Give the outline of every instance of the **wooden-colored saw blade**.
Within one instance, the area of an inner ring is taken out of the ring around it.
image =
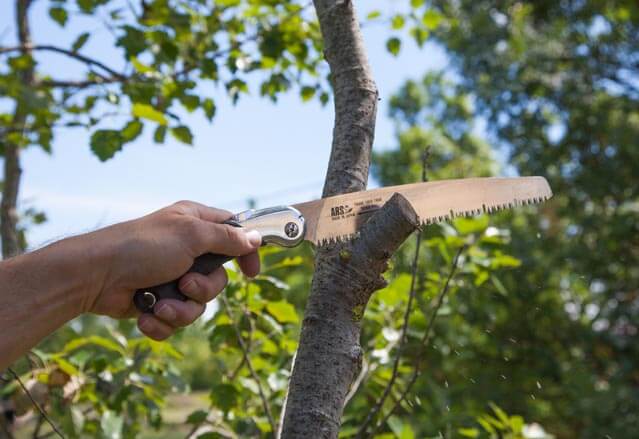
[[[418,214],[422,225],[428,225],[463,216],[471,216],[544,201],[553,195],[545,177],[529,177],[498,178],[492,177],[443,180],[387,187],[325,198],[294,205],[303,215],[306,221],[306,239],[318,245],[322,245],[355,237],[360,226],[395,193],[399,193],[407,199]]]

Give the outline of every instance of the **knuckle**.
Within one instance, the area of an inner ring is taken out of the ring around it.
[[[193,206],[193,202],[188,200],[181,200],[176,202],[171,206],[174,208],[178,210],[188,210],[192,208]]]

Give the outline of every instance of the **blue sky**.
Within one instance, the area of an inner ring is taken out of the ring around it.
[[[332,102],[324,108],[318,102],[302,103],[295,93],[282,96],[276,105],[262,98],[253,88],[249,97],[243,97],[235,107],[218,89],[210,91],[217,99],[218,113],[211,124],[197,112],[184,119],[195,135],[194,147],[187,147],[167,137],[167,143],[161,147],[152,143],[149,128],[143,136],[105,163],[101,163],[89,150],[89,133],[83,129],[66,129],[57,131],[51,156],[36,148],[31,148],[23,154],[23,181],[21,203],[43,209],[49,218],[46,224],[30,229],[28,237],[32,248],[56,239],[145,214],[181,199],[190,199],[234,211],[245,210],[248,198],[255,198],[261,207],[302,201],[320,196],[330,149],[333,120]],[[365,27],[364,34],[370,61],[381,96],[374,149],[394,147],[394,128],[387,116],[387,104],[390,97],[408,78],[420,78],[427,70],[445,68],[447,61],[442,50],[430,43],[421,49],[407,39],[398,58],[386,53],[385,42],[391,31],[382,24]],[[70,30],[62,29],[48,18],[46,1],[34,2],[31,15],[34,42],[67,46],[81,30],[90,30],[93,34],[83,51],[97,58],[113,60],[110,65],[117,67],[118,57],[109,43],[107,31],[81,17],[70,17]],[[39,67],[68,78],[80,71],[81,66],[63,57],[38,54]],[[0,45],[8,45],[14,41],[13,2],[0,18]],[[393,12],[402,2],[387,0],[369,0],[357,3],[362,18],[374,8]]]

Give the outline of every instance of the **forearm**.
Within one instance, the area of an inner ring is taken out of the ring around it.
[[[61,241],[31,253],[0,262],[0,369],[4,368],[24,354],[46,336],[87,309],[87,300],[94,296],[92,292],[101,282],[101,267],[105,267],[105,261],[101,260],[96,246],[92,245],[92,235],[84,235]]]

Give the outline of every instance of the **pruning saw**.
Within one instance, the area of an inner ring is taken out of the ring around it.
[[[248,210],[235,215],[225,222],[231,225],[259,231],[262,237],[263,244],[272,244],[284,247],[295,247],[305,240],[321,246],[356,238],[360,228],[373,213],[379,209],[396,193],[403,195],[410,203],[424,226],[451,220],[458,217],[479,215],[524,205],[540,203],[551,197],[553,193],[544,177],[530,177],[453,179],[393,186],[339,195],[293,205]],[[177,279],[163,284],[137,290],[134,296],[134,303],[141,312],[153,312],[154,305],[161,299],[173,299],[186,300],[186,296],[180,293]],[[234,257],[208,253],[197,257],[189,271],[207,275]]]

